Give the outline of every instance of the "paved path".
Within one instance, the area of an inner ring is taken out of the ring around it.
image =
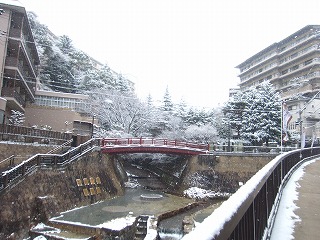
[[[308,165],[304,168],[305,172],[302,178],[298,182],[301,186],[298,190],[298,198],[295,202],[298,208],[295,213],[301,220],[295,224],[293,233],[294,239],[299,240],[316,240],[320,239],[320,160],[315,161],[315,162]]]
[[[320,239],[320,158],[315,161],[307,162],[294,172],[287,184],[283,192],[278,212],[275,219],[275,224],[271,236],[271,240],[284,240],[288,239],[303,240],[316,240]]]

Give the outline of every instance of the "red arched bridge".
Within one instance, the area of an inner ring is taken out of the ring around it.
[[[170,154],[193,155],[197,155],[209,152],[209,144],[202,144],[172,140],[165,139],[143,138],[104,138],[101,142],[101,152],[110,154],[139,153],[163,153]]]

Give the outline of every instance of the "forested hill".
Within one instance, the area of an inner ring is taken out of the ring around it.
[[[89,96],[86,104],[91,107],[86,108],[85,111],[99,120],[99,128],[96,129],[95,136],[127,137],[132,136],[157,137],[181,140],[192,140],[200,142],[210,142],[217,137],[217,132],[214,126],[213,114],[214,113],[188,107],[182,100],[180,104],[175,104],[171,101],[171,97],[167,88],[164,94],[163,102],[158,106],[154,105],[151,95],[144,101],[140,100],[136,95],[134,91],[134,84],[122,75],[112,70],[109,66],[105,65],[96,66],[96,62],[89,55],[78,49],[72,44],[72,40],[67,36],[56,36],[44,25],[39,22],[36,15],[30,12],[28,16],[41,62],[40,69],[40,80],[42,89],[62,92],[75,93],[82,93]]]
[[[96,66],[96,62],[87,54],[74,46],[71,39],[67,35],[60,36],[56,36],[44,25],[39,22],[36,15],[32,12],[28,12],[28,16],[41,62],[40,69],[40,80],[42,88],[49,90],[72,93],[81,93],[99,88],[100,89],[116,90],[122,92],[133,92],[134,90],[133,83],[122,75],[114,71],[105,65]]]

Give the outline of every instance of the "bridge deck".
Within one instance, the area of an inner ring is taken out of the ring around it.
[[[279,211],[276,218],[274,230],[273,230],[271,239],[291,239],[290,236],[283,236],[286,235],[291,235],[295,239],[299,240],[306,239],[310,240],[319,239],[320,233],[320,159],[320,158],[315,161],[303,167],[304,171],[303,175],[294,183],[298,186],[296,189],[297,196],[291,192],[289,193],[284,192],[283,197],[288,199],[284,200],[281,200]],[[290,201],[296,205],[296,209],[290,214],[293,216],[286,216],[292,219],[286,219],[285,215],[289,215],[284,213],[293,207],[289,205]],[[292,234],[289,229],[285,234],[285,229],[290,221],[294,224]],[[280,231],[284,231],[283,233],[279,233]],[[279,238],[280,234],[284,234]],[[297,170],[301,172],[301,169]]]
[[[144,138],[119,138],[121,139],[113,138],[104,138],[101,142],[101,151],[104,153],[114,154],[125,153],[141,153],[145,152],[152,153],[159,153],[196,155],[203,153],[208,153],[210,148],[209,144],[196,143],[190,142],[186,142],[175,140],[162,139]]]

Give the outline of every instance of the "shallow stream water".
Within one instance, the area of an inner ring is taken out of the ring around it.
[[[124,194],[115,198],[103,201],[84,207],[71,210],[63,213],[54,220],[64,221],[94,226],[103,224],[119,218],[126,218],[129,214],[134,217],[138,217],[140,215],[152,215],[156,217],[164,213],[182,208],[196,201],[191,199],[165,193],[162,191],[166,186],[162,184],[158,177],[149,172],[133,167],[126,169],[126,170],[129,175],[131,175],[130,180],[131,186],[137,186],[134,188],[126,188]],[[185,217],[189,216],[197,222],[202,222],[204,218],[210,215],[212,212],[222,201],[218,200],[214,200],[207,204],[199,206],[188,211],[169,218],[165,219],[158,223],[159,228],[158,229],[160,239],[169,239],[176,240],[181,239],[183,235],[182,222]],[[162,197],[153,199],[143,198],[144,195],[154,196],[158,195]],[[159,190],[152,190],[146,189],[143,187],[157,189]]]
[[[136,217],[140,215],[157,215],[183,207],[193,202],[194,200],[163,193],[159,191],[154,191],[141,188],[131,189],[127,188],[124,195],[84,207],[65,212],[60,217],[54,218],[58,220],[74,222],[95,226],[112,220],[118,218],[125,218],[129,212],[133,212],[132,216]],[[162,194],[162,198],[150,200],[140,198],[144,194]]]

